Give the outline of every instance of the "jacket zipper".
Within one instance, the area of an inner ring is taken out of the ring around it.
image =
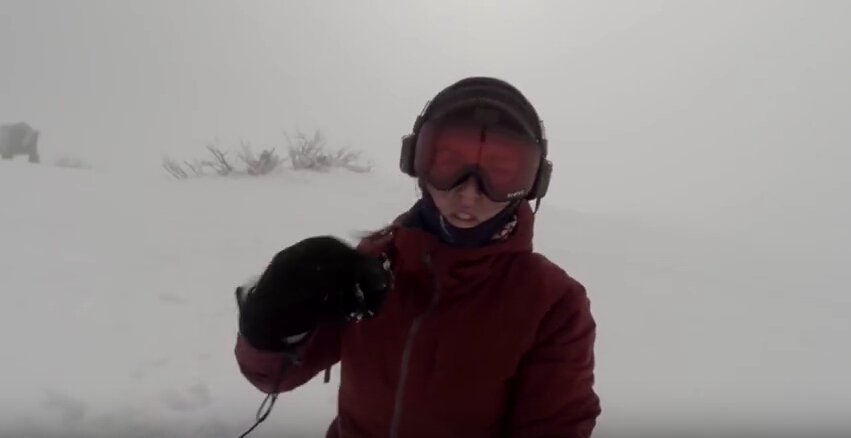
[[[407,335],[402,355],[396,392],[394,402],[389,435],[390,438],[398,438],[401,417],[404,392],[406,380],[409,368],[410,358],[412,351],[414,339],[423,321],[434,309],[437,305],[441,289],[439,283],[435,275],[434,281],[435,281],[433,296],[426,310],[414,319]],[[430,270],[432,267],[430,255],[426,253],[425,262]]]

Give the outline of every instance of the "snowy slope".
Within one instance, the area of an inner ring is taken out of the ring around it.
[[[348,174],[298,174],[259,179],[171,182],[158,178],[143,180],[19,163],[1,163],[0,168],[0,344],[5,348],[0,370],[0,436],[31,434],[103,437],[236,437],[251,424],[262,397],[238,372],[232,352],[236,326],[233,288],[239,281],[261,269],[275,251],[306,236],[326,232],[344,237],[383,225],[415,200],[412,183],[383,176]],[[545,203],[538,219],[536,246],[588,286],[599,325],[598,386],[604,409],[596,436],[643,436],[641,432],[689,431],[688,436],[723,436],[781,429],[791,435],[795,426],[806,436],[842,427],[851,432],[851,340],[851,300],[847,248],[799,251],[779,241],[770,246],[727,238],[723,233],[707,234],[640,224],[625,218],[598,217],[563,211]],[[268,420],[251,437],[321,437],[334,414],[336,375],[327,386],[318,377],[302,389],[281,397]]]

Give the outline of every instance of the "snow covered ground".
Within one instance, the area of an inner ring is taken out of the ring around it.
[[[167,181],[163,178],[131,179],[94,172],[4,162],[0,166],[0,340],[3,350],[0,368],[0,436],[137,437],[236,437],[250,425],[263,396],[239,375],[232,352],[237,320],[232,289],[245,277],[259,271],[277,250],[306,236],[327,233],[346,236],[383,225],[415,200],[413,183],[385,176],[344,173],[284,175],[260,179]],[[690,231],[614,217],[601,217],[560,210],[545,202],[538,217],[536,246],[587,285],[599,325],[598,386],[604,410],[595,436],[752,436],[774,432],[774,436],[851,436],[851,295],[848,248],[799,248],[785,241],[744,240],[718,231]],[[336,375],[328,385],[317,378],[302,389],[281,397],[269,419],[251,437],[321,437],[335,412]]]

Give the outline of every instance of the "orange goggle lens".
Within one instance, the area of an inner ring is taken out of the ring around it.
[[[476,177],[483,192],[493,201],[502,202],[525,198],[533,188],[542,156],[541,148],[534,140],[523,134],[498,126],[485,126],[480,123],[464,122],[427,122],[419,132],[414,157],[414,168],[417,175],[421,175],[431,185],[439,190],[450,190],[472,176]]]

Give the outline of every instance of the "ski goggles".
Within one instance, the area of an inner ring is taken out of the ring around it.
[[[484,125],[480,122],[471,121],[438,120],[426,122],[422,127],[417,137],[413,163],[415,172],[437,190],[451,190],[471,177],[475,177],[482,192],[494,202],[505,202],[525,198],[533,188],[542,158],[542,147],[533,139],[518,131],[496,125]]]

